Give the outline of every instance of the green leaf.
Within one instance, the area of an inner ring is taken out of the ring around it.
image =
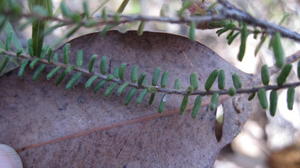
[[[62,15],[68,18],[71,18],[74,14],[67,6],[63,0],[60,5],[60,10],[61,8]]]
[[[289,89],[288,87],[287,96],[287,102],[288,108],[289,110],[293,110],[294,101],[295,97],[295,88],[294,87],[290,87]]]
[[[253,100],[256,94],[256,92],[253,92],[253,93],[249,95],[248,100],[249,101]]]
[[[43,36],[45,29],[46,25],[46,21],[41,20],[37,20],[32,22],[32,33],[33,55],[39,57],[40,57],[42,51],[44,39],[44,36]],[[43,0],[45,1],[39,0],[30,0],[29,2],[29,6],[31,10],[39,13],[39,15],[51,15],[52,13],[52,4],[51,0]]]
[[[169,74],[168,72],[164,72],[162,75],[161,80],[161,87],[164,88],[167,86],[167,85]]]
[[[107,81],[106,80],[102,80],[98,82],[94,88],[94,92],[97,93],[100,89],[101,88],[105,86],[103,85],[105,85]]]
[[[154,101],[156,93],[151,93],[148,103],[150,105],[152,105]]]
[[[276,90],[272,90],[270,94],[270,114],[271,116],[275,116],[276,110],[277,110],[278,98],[277,92]]]
[[[140,75],[138,79],[138,87],[142,87],[146,80],[145,81],[146,77],[146,75],[147,74],[144,73],[140,74]]]
[[[285,83],[288,76],[292,69],[292,65],[290,64],[286,64],[282,69],[282,70],[277,78],[277,84],[280,86],[284,84]]]
[[[193,4],[192,1],[188,0],[185,1],[184,0],[181,8],[177,13],[179,17],[182,17],[185,10],[187,9]]]
[[[130,0],[123,0],[123,1],[119,7],[117,11],[117,13],[122,13],[127,5],[129,1]]]
[[[241,37],[241,41],[238,55],[238,60],[241,61],[243,60],[245,53],[246,49],[246,45],[247,41],[248,33],[247,25],[244,23],[242,23]]]
[[[195,22],[191,22],[190,24],[189,33],[189,38],[194,41],[196,38],[196,23]]]
[[[114,21],[118,23],[120,19],[120,15],[123,11],[127,5],[129,1],[130,0],[123,0],[122,4],[119,7],[117,11],[117,13],[115,13],[114,17]],[[119,24],[110,24],[112,25],[107,25],[102,29],[101,34],[101,35],[105,35],[109,30],[118,25]],[[106,15],[106,11],[104,10],[102,10],[102,18],[106,20],[107,16]]]
[[[236,89],[232,87],[228,89],[228,93],[230,96],[234,96],[236,93]]]
[[[242,82],[241,84],[240,77],[238,75],[234,73],[232,76],[233,83],[235,88],[238,89],[240,89],[242,86]]]
[[[104,7],[101,12],[101,18],[106,21],[108,17],[107,18],[106,8]]]
[[[259,89],[258,93],[258,97],[260,104],[263,109],[267,109],[268,107],[268,103],[266,94],[266,90],[262,88],[260,89]]]
[[[142,91],[137,98],[136,102],[138,103],[136,104],[141,104],[148,92],[148,90],[147,89],[143,89]]]
[[[108,71],[108,67],[107,58],[108,57],[104,56],[101,58],[100,67],[100,71],[104,76]]]
[[[268,85],[270,80],[270,77],[268,67],[267,65],[263,65],[261,69],[261,76],[262,82],[264,85]]]
[[[116,88],[118,84],[117,83],[113,83],[105,90],[104,95],[105,96],[110,96],[113,92],[115,88]]]
[[[4,28],[7,21],[7,18],[3,16],[0,16],[0,33],[1,33],[3,28]]]
[[[54,25],[45,29],[42,35],[45,36],[49,35],[50,34],[55,30],[66,25],[65,23],[58,23]]]
[[[137,33],[139,36],[143,35],[143,34],[145,23],[144,21],[141,21],[139,25]]]
[[[46,17],[48,14],[46,10],[41,6],[34,6],[32,9],[32,13],[34,13],[34,14],[39,16]]]
[[[47,80],[49,80],[57,74],[57,72],[62,68],[58,66],[54,68],[47,74],[47,77],[46,75]]]
[[[115,78],[114,75],[110,74],[108,74],[106,79],[107,81],[111,81]]]
[[[128,86],[129,84],[129,82],[126,82],[124,83],[119,87],[117,91],[117,95],[120,96],[125,90]]]
[[[87,18],[90,16],[89,7],[87,1],[85,1],[82,3],[84,14]]]
[[[218,76],[219,72],[219,70],[215,70],[212,72],[211,73],[206,81],[205,86],[205,88],[208,92],[210,90],[215,81]]]
[[[40,76],[40,75],[42,72],[46,67],[46,65],[44,64],[43,64],[39,65],[39,66],[35,71],[33,75],[32,80],[34,80],[34,81],[38,79]]]
[[[201,108],[202,98],[200,95],[198,95],[195,100],[191,115],[193,119],[194,118],[195,119]]]
[[[261,39],[257,46],[256,45],[255,52],[255,56],[256,56],[263,45],[267,38],[267,35],[265,34],[264,33],[261,37]]]
[[[58,85],[62,82],[66,75],[70,73],[73,69],[75,67],[71,66],[68,66],[60,75],[56,80],[56,83],[54,84]]]
[[[279,69],[280,68],[284,65],[285,61],[284,59],[285,57],[284,51],[281,43],[281,36],[279,32],[276,32],[274,36],[273,37],[272,46],[274,54],[276,65]]]
[[[185,111],[186,107],[187,109],[189,95],[184,95],[182,102],[180,106],[180,115],[183,115]]]
[[[95,54],[93,54],[90,59],[89,61],[88,68],[89,72],[93,72],[94,68],[94,65],[96,60],[98,56]]]
[[[70,44],[68,43],[64,45],[63,50],[63,54],[64,64],[69,64],[70,57],[69,59],[70,55]]]
[[[220,70],[218,74],[218,87],[221,91],[222,90],[225,88],[225,74],[224,70]]]
[[[34,56],[33,52],[33,48],[32,39],[28,39],[27,43],[27,47],[28,53],[32,58]]]
[[[114,78],[118,79],[119,77],[119,67],[115,67],[113,73]]]
[[[238,32],[228,38],[227,41],[228,45],[231,45],[233,41],[237,38],[240,33],[241,32]]]
[[[155,86],[156,86],[160,77],[160,70],[161,72],[160,68],[155,68],[154,73],[153,71],[152,81],[152,85]]]
[[[91,87],[93,83],[98,77],[99,76],[94,75],[93,76],[89,78],[87,82],[85,84],[85,88],[87,88]]]
[[[82,24],[78,24],[74,26],[63,36],[65,37],[61,39],[63,40],[70,37],[75,33],[81,28]]]
[[[134,84],[135,83],[138,81],[138,69],[139,69],[137,65],[134,65],[131,69],[131,80]]]
[[[131,88],[126,97],[125,98],[125,105],[128,105],[131,101],[135,94],[136,94],[137,90],[136,88]]]
[[[125,73],[127,64],[123,63],[120,65],[119,72],[119,78],[122,80],[124,80]]]
[[[165,104],[167,100],[167,96],[168,95],[164,94],[161,99],[158,110],[159,113],[162,113],[163,112],[165,108]]]
[[[218,36],[220,36],[224,33],[230,30],[231,30],[236,27],[233,23],[229,23],[227,24],[222,28],[218,30],[217,30],[216,34],[217,32]]]
[[[18,76],[20,77],[24,76],[24,73],[26,68],[30,61],[31,60],[23,60],[20,67],[18,72]]]
[[[16,3],[16,0],[9,0],[7,1],[8,5],[8,10],[9,8],[11,12],[15,15],[19,15],[20,14],[22,10],[20,5],[17,1]]]
[[[219,102],[219,94],[218,93],[214,93],[211,97],[211,101],[209,107],[211,111],[215,111],[217,109]]]
[[[6,56],[1,60],[0,65],[0,75],[1,73],[5,68],[7,65],[9,61],[9,57],[7,56]]]
[[[174,83],[174,89],[179,90],[181,88],[181,84],[179,79],[176,79]]]
[[[227,40],[233,36],[235,31],[236,30],[231,30],[230,33],[229,32],[226,38]]]
[[[190,76],[190,85],[192,86],[193,90],[197,90],[198,88],[198,84],[199,86],[198,81],[198,77],[196,73],[192,73]]]
[[[53,62],[55,63],[59,62],[59,55],[56,53],[54,53],[53,58]]]
[[[34,7],[39,6],[43,8],[43,10],[46,10],[47,14],[47,15],[51,16],[53,12],[53,7],[52,0],[28,0],[28,5],[30,10],[32,11]]]
[[[53,50],[49,47],[49,49],[48,47],[46,52],[48,63],[51,63],[53,59],[54,54]]]
[[[5,43],[5,50],[9,51],[11,49],[12,37],[12,32],[11,32],[7,35]]]
[[[35,58],[35,59],[31,61],[30,65],[29,65],[31,69],[34,69],[35,65],[40,61],[40,58]]]
[[[66,87],[66,89],[70,89],[74,87],[77,82],[78,82],[82,75],[82,73],[80,72],[76,72],[71,78],[66,85],[65,89]]]
[[[76,64],[79,68],[80,67],[83,65],[83,50],[79,50],[78,52],[77,50],[76,59]]]

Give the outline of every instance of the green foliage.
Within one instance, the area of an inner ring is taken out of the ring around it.
[[[85,84],[85,88],[87,88],[91,87],[94,82],[98,77],[97,75],[92,75],[94,76],[91,76]]]
[[[214,93],[211,97],[211,102],[209,106],[209,107],[211,111],[215,111],[217,109],[219,102],[219,94],[218,93]]]
[[[131,70],[131,80],[134,84],[135,83],[138,81],[138,66],[136,65],[134,65]]]
[[[236,93],[236,89],[232,87],[230,88],[229,88],[228,92],[230,96],[234,96]]]
[[[43,64],[39,65],[39,66],[34,72],[32,78],[32,80],[37,80],[40,76],[42,72],[43,72],[46,67],[46,65],[44,64]]]
[[[124,78],[126,67],[127,65],[123,63],[123,64],[120,65],[119,72],[119,78],[122,80],[124,80]]]
[[[143,35],[145,24],[144,20],[143,22],[142,20],[139,25],[138,30],[137,32],[139,36]]]
[[[294,87],[290,87],[287,92],[287,102],[288,108],[289,110],[293,110],[294,101],[295,95],[295,88]]]
[[[180,113],[181,115],[184,114],[185,111],[187,107],[189,98],[189,95],[184,95],[182,101],[182,102],[180,106]]]
[[[162,96],[161,100],[159,105],[158,112],[161,113],[164,111],[166,102],[167,100],[167,95],[166,94]]]
[[[224,70],[220,70],[218,74],[218,88],[221,90],[225,89],[225,74]]]
[[[96,94],[103,87],[103,96],[109,96],[114,94],[125,97],[125,105],[128,105],[136,96],[136,103],[141,105],[148,97],[148,103],[152,105],[156,97],[161,96],[158,106],[158,112],[161,113],[165,110],[168,96],[176,94],[183,96],[179,111],[181,115],[187,110],[190,97],[196,96],[191,113],[191,118],[196,118],[201,108],[203,96],[211,96],[209,107],[210,111],[215,111],[219,104],[219,96],[224,94],[232,96],[246,92],[250,94],[249,101],[253,99],[257,93],[262,108],[267,109],[269,104],[266,94],[266,90],[271,90],[270,99],[270,115],[275,116],[278,101],[277,89],[288,88],[287,95],[287,99],[288,109],[292,110],[295,96],[295,86],[291,85],[284,86],[292,68],[292,64],[285,64],[284,50],[281,41],[281,35],[278,31],[274,33],[270,44],[274,54],[275,63],[277,67],[282,68],[277,78],[277,86],[271,85],[269,69],[267,65],[263,65],[261,69],[261,80],[264,86],[251,89],[242,89],[242,82],[238,74],[232,74],[233,87],[226,88],[226,80],[225,71],[216,69],[212,71],[205,81],[204,87],[205,91],[199,89],[199,78],[196,73],[192,73],[189,77],[189,86],[182,88],[181,84],[182,80],[169,81],[173,74],[165,71],[159,68],[155,68],[152,75],[140,71],[138,65],[131,65],[130,74],[126,71],[128,64],[122,63],[112,69],[109,58],[105,56],[98,57],[95,53],[89,58],[87,68],[84,66],[84,51],[80,50],[76,51],[75,59],[71,58],[71,47],[68,43],[63,46],[63,51],[62,58],[58,58],[59,54],[54,52],[54,48],[44,45],[44,37],[58,28],[67,25],[71,28],[66,32],[62,40],[70,37],[82,27],[88,28],[100,25],[89,10],[88,3],[83,1],[82,5],[83,13],[75,12],[62,1],[60,7],[62,16],[61,20],[66,21],[66,23],[60,23],[60,19],[56,19],[57,23],[47,27],[47,23],[53,16],[51,0],[28,0],[30,10],[36,17],[27,19],[23,26],[25,27],[32,23],[32,37],[28,40],[26,49],[23,48],[15,33],[11,30],[13,29],[9,22],[12,17],[7,17],[2,12],[6,10],[15,12],[16,15],[22,12],[22,8],[12,0],[9,0],[0,2],[0,32],[3,28],[6,35],[4,43],[0,42],[0,73],[16,58],[20,64],[18,75],[23,77],[28,67],[33,71],[32,80],[38,80],[49,65],[50,69],[45,76],[47,80],[55,79],[55,85],[60,85],[68,77],[65,87],[67,89],[72,89],[83,80],[85,88],[92,88]],[[246,51],[248,37],[251,33],[255,39],[261,34],[261,39],[255,50],[255,55],[258,53],[270,33],[252,26],[250,26],[245,23],[227,19],[206,23],[208,28],[221,28],[216,31],[218,36],[226,34],[226,39],[229,46],[240,35],[240,45],[237,60],[242,61]],[[130,1],[128,0],[123,0],[116,12],[112,14],[107,14],[105,8],[101,12],[101,16],[100,21],[105,23],[102,34],[121,23],[125,17],[121,15]],[[190,24],[188,35],[191,40],[195,40],[198,23],[192,20],[184,20],[184,12],[192,6],[192,1],[185,1],[177,13],[180,18],[179,22]],[[146,21],[137,19],[139,26],[137,32],[139,36],[143,35],[144,28]],[[218,90],[211,90],[216,80],[218,80]],[[297,74],[300,80],[300,60],[297,69]],[[149,75],[151,80],[151,84],[147,84],[147,75]],[[170,82],[174,82],[173,88],[168,88]],[[95,64],[100,62],[100,64],[97,70]],[[82,76],[88,76],[87,80]],[[106,24],[105,21],[111,21]],[[126,77],[130,77],[129,81]],[[150,94],[149,98],[146,94]],[[73,59],[75,62],[73,66]]]
[[[125,105],[128,105],[131,101],[133,97],[134,97],[137,92],[137,89],[135,88],[131,88],[126,97],[125,98]]]
[[[152,81],[152,85],[155,86],[158,84],[158,81],[160,77],[160,72],[161,72],[160,68],[156,68],[153,73]]]
[[[33,55],[39,57],[40,57],[42,51],[44,39],[44,34],[43,36],[46,26],[46,22],[41,20],[37,20],[32,23],[32,37],[33,51]],[[51,16],[52,14],[52,8],[53,8],[51,0],[28,0],[30,10],[35,12],[43,16]],[[43,13],[45,14],[40,14]]]
[[[258,97],[260,104],[263,109],[267,109],[268,107],[268,102],[266,94],[266,90],[264,89],[259,89],[258,93]]]
[[[196,23],[195,22],[191,22],[190,24],[189,33],[189,38],[192,40],[196,40]]]
[[[0,73],[4,70],[7,65],[9,61],[10,57],[6,56],[1,60],[0,65]]]
[[[90,59],[89,61],[88,68],[89,72],[93,72],[94,68],[94,65],[96,60],[98,56],[95,54],[93,54]]]
[[[268,67],[267,65],[263,65],[261,69],[261,78],[262,82],[264,85],[268,85],[269,84],[270,78]]]
[[[238,60],[241,61],[243,60],[245,54],[246,48],[246,44],[248,35],[248,31],[247,26],[245,23],[242,23],[241,38],[241,42],[239,51],[238,56]]]
[[[285,57],[283,48],[281,42],[281,37],[280,33],[276,32],[273,38],[272,46],[273,50],[276,63],[276,66],[280,68],[283,66],[285,61],[284,58]]]
[[[270,114],[271,116],[275,116],[277,108],[278,100],[278,98],[277,91],[273,90],[272,92],[271,90],[270,97]]]
[[[215,70],[212,72],[211,73],[206,81],[205,86],[205,88],[208,92],[209,91],[215,81],[218,76],[219,72],[219,70]],[[222,82],[220,83],[224,82],[224,80],[219,82]],[[221,78],[220,80],[222,80]]]
[[[190,76],[190,84],[193,90],[197,90],[198,88],[198,84],[199,86],[198,81],[198,77],[196,73],[192,73]]]
[[[277,78],[277,84],[281,86],[282,85],[285,83],[288,76],[291,71],[292,67],[292,65],[290,64],[286,64],[282,69],[282,70]]]
[[[193,117],[191,118],[196,118],[196,117],[199,112],[201,108],[202,98],[200,95],[198,95],[195,100],[194,103],[194,104],[191,115]]]
[[[232,76],[232,80],[235,88],[238,89],[239,89],[243,86],[242,85],[240,78],[237,74],[234,73]]]
[[[100,71],[104,76],[108,71],[108,67],[107,58],[108,57],[104,56],[101,58],[100,67]]]
[[[76,72],[68,82],[69,83],[67,83],[65,88],[68,89],[69,89],[73,88],[80,78],[81,78],[82,74],[81,72]]]

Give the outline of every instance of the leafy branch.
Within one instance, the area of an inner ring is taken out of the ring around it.
[[[219,95],[228,95],[233,96],[237,94],[254,94],[259,91],[276,90],[288,88],[293,88],[299,86],[300,82],[290,83],[284,83],[289,74],[291,69],[291,64],[286,64],[287,68],[283,68],[277,79],[278,83],[277,85],[269,85],[265,78],[269,79],[268,68],[263,67],[262,74],[262,80],[265,86],[249,88],[242,88],[242,84],[237,74],[233,74],[232,77],[234,88],[225,89],[224,83],[225,79],[224,72],[223,70],[216,70],[212,72],[206,81],[205,86],[206,91],[200,90],[198,88],[198,77],[194,72],[190,76],[190,86],[182,91],[179,86],[180,81],[176,80],[174,85],[177,85],[176,89],[166,88],[168,81],[168,73],[166,72],[160,75],[160,69],[158,68],[153,72],[152,81],[152,85],[148,85],[145,83],[146,75],[138,72],[138,66],[134,65],[131,69],[131,81],[124,80],[124,76],[127,68],[126,62],[115,68],[115,71],[111,74],[108,73],[108,61],[106,57],[101,58],[99,72],[95,72],[94,66],[97,61],[97,55],[92,55],[88,64],[88,69],[83,68],[83,55],[82,51],[77,51],[76,61],[76,65],[70,64],[70,45],[68,44],[64,46],[63,63],[57,61],[59,60],[52,51],[48,49],[44,49],[42,53],[41,58],[2,49],[1,53],[7,56],[12,56],[23,60],[18,73],[19,76],[23,76],[27,66],[34,70],[33,79],[34,80],[38,79],[40,75],[45,69],[45,64],[55,66],[48,74],[47,77],[48,80],[57,75],[56,85],[58,85],[66,78],[67,74],[71,74],[72,71],[76,72],[66,84],[66,89],[72,88],[79,82],[82,75],[88,76],[89,78],[85,83],[85,87],[88,88],[98,79],[102,79],[94,86],[94,91],[96,92],[108,82],[112,83],[103,94],[109,97],[117,87],[117,94],[120,95],[124,92],[127,87],[131,88],[125,99],[125,104],[129,104],[133,97],[137,93],[136,89],[142,90],[137,100],[137,103],[141,103],[147,94],[163,93],[164,95],[171,94],[181,95],[184,96],[181,111],[185,110],[189,96],[198,96],[198,103],[195,104],[195,108],[199,111],[200,97],[203,96],[210,96],[215,97]],[[5,57],[0,64],[0,70],[4,69],[8,62],[9,57]],[[212,85],[217,81],[218,77],[218,86],[220,90],[211,90]],[[161,103],[165,104],[166,101],[163,96]],[[36,68],[35,68],[38,63],[41,64]],[[163,108],[158,110],[162,112]],[[160,86],[158,83],[160,78]],[[211,109],[214,110],[216,106]],[[57,74],[61,71],[60,75]]]
[[[166,17],[158,17],[135,15],[121,15],[129,1],[125,0],[123,1],[115,14],[107,14],[103,9],[101,17],[95,18],[91,16],[86,3],[83,3],[83,13],[75,12],[66,6],[64,2],[59,5],[63,16],[62,18],[53,16],[51,10],[52,2],[48,0],[43,3],[40,1],[30,1],[31,13],[23,13],[21,7],[10,0],[2,3],[0,10],[1,16],[18,17],[23,17],[27,19],[27,26],[29,22],[33,24],[33,32],[32,39],[28,43],[28,54],[19,51],[15,52],[11,50],[10,41],[10,36],[6,40],[5,47],[0,51],[4,56],[0,63],[0,73],[5,68],[9,61],[11,56],[22,60],[18,75],[22,77],[27,67],[35,70],[33,74],[33,80],[37,80],[46,68],[46,65],[51,65],[55,67],[46,75],[48,80],[57,76],[55,83],[57,85],[61,84],[68,74],[74,73],[66,85],[66,89],[70,89],[80,82],[83,75],[90,77],[85,84],[86,88],[92,87],[96,80],[101,79],[95,84],[94,91],[97,92],[108,84],[109,85],[104,92],[104,96],[109,96],[116,91],[119,96],[125,92],[126,88],[130,88],[125,98],[125,104],[128,105],[136,94],[138,94],[138,90],[142,90],[137,97],[136,103],[142,103],[146,95],[150,94],[149,104],[153,103],[156,93],[163,93],[158,110],[160,113],[164,111],[167,95],[174,94],[184,96],[180,108],[180,113],[183,114],[188,104],[189,96],[197,96],[194,103],[194,107],[192,111],[192,117],[195,118],[201,106],[202,96],[211,96],[210,110],[215,111],[219,103],[219,95],[251,94],[252,99],[256,92],[263,108],[267,110],[268,106],[266,95],[266,90],[271,90],[271,113],[276,112],[275,104],[277,104],[277,99],[276,90],[289,88],[290,98],[293,95],[291,89],[300,85],[300,82],[290,83],[286,84],[286,80],[292,68],[292,64],[286,64],[284,57],[284,50],[281,43],[281,36],[300,41],[300,35],[280,26],[253,17],[247,13],[242,11],[235,7],[227,1],[219,0],[219,6],[214,14],[209,15],[184,17],[183,12],[188,9],[191,3],[184,3],[176,18]],[[280,68],[280,73],[277,78],[277,85],[269,85],[270,75],[267,65],[263,66],[261,72],[261,79],[264,86],[249,88],[243,88],[240,78],[237,74],[232,74],[233,87],[225,89],[225,76],[224,70],[214,70],[208,77],[205,83],[205,91],[198,89],[199,81],[196,73],[190,74],[190,86],[182,90],[180,86],[180,80],[174,81],[174,88],[166,88],[168,81],[169,72],[163,72],[161,76],[161,68],[156,68],[153,72],[151,85],[146,84],[146,74],[140,73],[137,65],[132,66],[130,72],[131,81],[125,80],[124,76],[128,65],[124,63],[114,69],[113,73],[109,73],[108,68],[108,58],[104,56],[100,58],[100,73],[96,72],[94,67],[96,62],[99,62],[97,55],[91,55],[88,65],[88,69],[83,68],[83,51],[78,51],[76,57],[76,65],[70,64],[70,45],[66,44],[63,49],[63,62],[59,62],[58,56],[51,48],[43,46],[43,37],[57,28],[62,26],[71,25],[75,26],[68,32],[64,38],[70,37],[73,34],[81,27],[93,27],[105,25],[102,34],[120,24],[133,22],[140,21],[138,34],[142,35],[144,22],[155,21],[181,24],[185,23],[190,24],[189,35],[190,39],[195,39],[195,30],[198,24],[207,22],[217,28],[221,28],[216,32],[219,36],[226,32],[230,31],[227,36],[228,44],[231,44],[239,35],[241,40],[238,56],[238,60],[242,61],[245,54],[248,35],[253,33],[255,38],[258,34],[262,34],[262,41],[259,43],[258,48],[262,45],[264,37],[268,34],[272,35],[271,46],[273,50],[277,68]],[[57,22],[54,26],[45,29],[46,21]],[[4,25],[9,18],[3,17],[0,21],[0,25]],[[212,87],[217,80],[219,90],[211,90]],[[289,108],[292,107],[291,102],[295,99],[289,98],[288,100]],[[300,62],[298,65],[299,70],[298,75],[300,78]],[[252,29],[248,28],[249,24],[255,27]],[[260,26],[261,30],[256,29]]]
[[[29,13],[22,13],[21,8],[17,3],[15,6],[9,7],[0,11],[2,15],[14,17],[23,17],[32,20],[53,21],[58,22],[62,25],[80,25],[83,27],[95,27],[103,25],[114,24],[121,24],[139,21],[146,22],[154,21],[158,22],[162,22],[178,24],[186,23],[188,24],[192,22],[198,24],[206,22],[220,21],[226,19],[230,19],[246,23],[252,25],[256,27],[260,27],[264,30],[263,33],[274,34],[278,32],[283,36],[294,40],[300,42],[300,34],[278,25],[268,22],[268,21],[252,17],[251,15],[235,7],[227,1],[219,0],[220,8],[218,8],[219,12],[218,14],[209,15],[201,16],[196,16],[164,17],[146,16],[138,15],[122,15],[119,13],[112,14],[108,14],[104,11],[102,11],[102,16],[99,18],[94,18],[88,15],[90,13],[77,13],[71,10],[64,5],[63,8],[61,4],[61,10],[67,12],[63,12],[64,16],[63,18],[58,17],[49,15],[41,10],[35,10]],[[16,13],[15,11],[19,11]]]

